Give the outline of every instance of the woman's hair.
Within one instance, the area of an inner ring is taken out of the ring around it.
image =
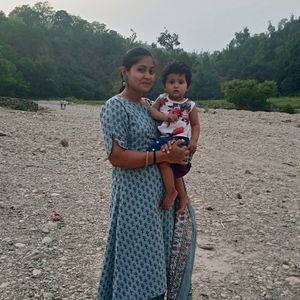
[[[173,62],[167,65],[163,71],[163,79],[162,77],[163,85],[165,86],[167,79],[168,75],[173,74],[185,75],[185,78],[187,83],[187,87],[189,87],[191,83],[191,71],[189,67],[189,66],[182,62],[176,61]]]
[[[123,58],[122,63],[122,67],[124,67],[127,69],[125,70],[130,70],[132,66],[139,62],[139,60],[143,58],[144,57],[152,57],[154,61],[154,59],[151,53],[146,49],[142,47],[137,47],[133,48],[128,51],[127,52]],[[124,79],[121,74],[122,81],[122,85],[121,88],[119,92],[122,92],[124,89],[126,85],[126,83]]]
[[[137,47],[133,48],[128,51],[123,58],[122,62],[122,66],[126,68],[128,70],[130,70],[132,66],[136,64],[141,58],[146,57],[148,56],[153,57],[151,53],[146,49],[142,47]]]

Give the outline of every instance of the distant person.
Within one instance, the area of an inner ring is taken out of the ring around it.
[[[185,145],[189,148],[191,156],[196,152],[200,131],[200,127],[197,109],[195,103],[184,96],[191,83],[191,72],[189,67],[185,64],[181,62],[173,62],[164,69],[162,80],[166,93],[160,95],[150,108],[150,114],[154,119],[163,122],[158,126],[161,136],[150,146],[149,150],[154,151],[160,149],[162,145],[175,140],[183,140]],[[189,200],[183,181],[182,177],[187,174],[191,166],[191,162],[187,165],[179,165],[175,164],[171,165],[165,162],[158,164],[162,176],[165,187],[165,197],[160,206],[162,209],[166,210],[170,208],[179,195],[179,204],[177,210],[177,216],[184,210]]]
[[[63,102],[63,108],[66,109],[67,103],[67,101],[65,99]]]
[[[60,106],[63,111],[64,108],[64,100],[60,100]]]
[[[113,165],[112,180],[112,189],[109,208],[109,229],[97,300],[123,300],[127,299],[136,300],[163,300],[166,292],[169,299],[191,300],[190,287],[196,241],[193,212],[190,203],[178,222],[175,216],[175,204],[167,210],[163,212],[159,207],[164,195],[164,188],[159,169],[157,165],[164,162],[184,165],[188,163],[190,150],[185,146],[181,147],[181,141],[173,141],[164,146],[164,150],[147,151],[151,141],[158,138],[158,133],[155,120],[149,115],[149,102],[142,96],[153,87],[155,76],[155,60],[149,51],[140,47],[129,50],[124,56],[121,69],[122,87],[120,93],[109,99],[102,108],[100,117],[106,151],[109,161]]]

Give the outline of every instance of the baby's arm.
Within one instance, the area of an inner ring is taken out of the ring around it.
[[[153,119],[160,121],[173,122],[177,120],[178,118],[176,115],[172,114],[165,114],[161,112],[160,111],[160,98],[157,98],[153,104],[149,109],[150,114]]]
[[[200,135],[200,124],[197,110],[196,105],[195,105],[193,109],[190,111],[189,116],[191,127],[191,138],[189,144],[189,150],[193,153],[196,151],[197,147],[198,140]]]

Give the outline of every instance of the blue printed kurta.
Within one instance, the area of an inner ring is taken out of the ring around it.
[[[158,207],[163,197],[163,185],[157,165],[147,167],[129,169],[114,167],[112,177],[112,189],[110,201],[110,221],[108,237],[99,288],[98,300],[147,300],[160,295],[167,290],[167,274],[169,265],[174,222],[174,208],[164,213]],[[158,134],[155,122],[150,116],[146,105],[141,105],[130,102],[120,96],[116,96],[107,101],[101,112],[100,118],[107,154],[111,153],[113,139],[124,149],[132,150],[145,151]]]

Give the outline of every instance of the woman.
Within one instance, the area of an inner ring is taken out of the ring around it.
[[[123,90],[117,95],[108,100],[102,110],[100,116],[106,151],[110,162],[114,166],[113,170],[112,191],[110,201],[110,222],[109,231],[98,295],[98,300],[139,300],[147,300],[162,299],[167,291],[167,299],[187,300],[189,292],[194,252],[195,231],[192,226],[190,210],[185,210],[176,223],[174,207],[164,212],[159,209],[159,205],[163,197],[164,190],[160,174],[156,163],[166,162],[170,163],[187,164],[190,153],[186,147],[180,147],[180,141],[168,145],[165,151],[150,152],[146,151],[152,140],[156,139],[158,134],[155,122],[148,113],[149,104],[142,96],[151,89],[155,78],[155,65],[153,57],[148,50],[139,47],[130,50],[124,57],[121,69],[121,73]]]

